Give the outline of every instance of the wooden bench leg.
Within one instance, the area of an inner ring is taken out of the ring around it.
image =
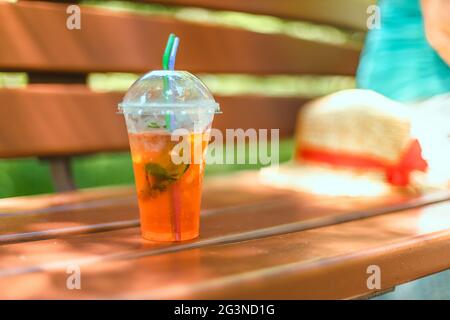
[[[44,160],[48,161],[50,165],[50,169],[52,177],[53,184],[55,188],[55,191],[59,192],[66,191],[75,190],[76,188],[70,166],[70,159],[67,157],[53,157],[51,158],[45,158]]]

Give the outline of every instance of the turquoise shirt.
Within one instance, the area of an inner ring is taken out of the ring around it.
[[[422,15],[419,0],[380,0],[378,4],[381,10],[381,28],[369,31],[357,73],[357,87],[374,90],[390,98],[401,101],[416,101],[428,98],[436,95],[450,92],[450,68],[439,56],[426,40]]]

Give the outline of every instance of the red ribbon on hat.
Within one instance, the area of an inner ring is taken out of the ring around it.
[[[428,166],[427,162],[423,159],[420,145],[418,141],[414,139],[401,157],[398,163],[394,165],[373,157],[357,155],[347,153],[310,148],[298,148],[296,152],[296,159],[300,160],[304,160],[333,165],[339,167],[366,169],[376,169],[385,171],[386,180],[392,185],[403,187],[409,185],[411,172],[416,170],[421,171],[425,171]]]

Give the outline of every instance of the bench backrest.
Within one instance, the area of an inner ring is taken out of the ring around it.
[[[0,2],[0,71],[28,72],[28,87],[16,89],[0,88],[0,158],[35,156],[50,159],[57,189],[62,191],[73,187],[66,159],[72,155],[123,150],[129,149],[123,119],[115,113],[123,92],[94,92],[86,84],[87,75],[92,72],[126,72],[143,73],[153,69],[160,69],[161,56],[168,34],[174,31],[182,40],[176,67],[196,73],[241,73],[261,75],[280,74],[337,75],[354,75],[357,66],[360,48],[346,44],[333,44],[304,39],[283,34],[268,34],[219,25],[185,21],[168,17],[160,17],[93,7],[81,6],[81,29],[69,30],[66,26],[68,3],[22,1],[15,3]],[[291,19],[302,19],[357,30],[365,29],[366,10],[371,1],[358,0],[337,1],[333,0],[263,0],[257,1],[170,0],[142,2],[189,6],[271,15]],[[299,97],[266,97],[254,95],[216,96],[224,113],[214,121],[217,128],[279,128],[281,137],[293,134],[296,111],[306,99]]]

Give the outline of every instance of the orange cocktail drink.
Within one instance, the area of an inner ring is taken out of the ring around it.
[[[206,133],[189,133],[179,138],[184,139],[186,148],[178,148],[180,141],[172,141],[170,132],[162,130],[154,130],[134,133],[130,132],[129,136],[140,214],[142,236],[148,240],[165,241],[181,241],[196,238],[199,234],[199,227],[204,159],[208,141]],[[185,159],[179,164],[180,158]]]
[[[194,75],[186,71],[167,70],[167,66],[164,62],[164,70],[154,70],[144,75],[133,83],[118,106],[118,111],[124,115],[129,138],[140,216],[142,238],[157,241],[181,241],[199,237],[201,196],[204,167],[207,147],[214,115],[220,112],[219,105],[205,85]],[[172,34],[168,39],[174,39]],[[168,45],[166,52],[170,51]]]

